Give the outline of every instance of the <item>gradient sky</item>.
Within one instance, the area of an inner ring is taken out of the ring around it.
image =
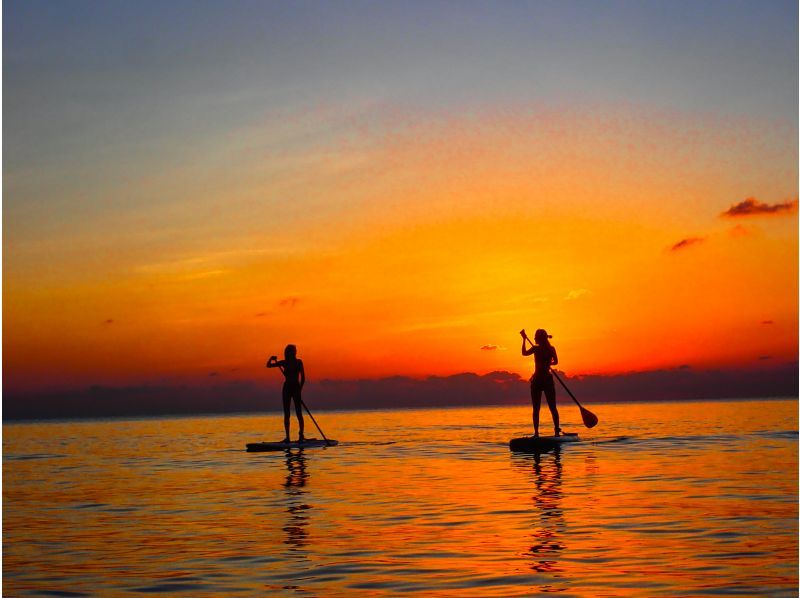
[[[265,358],[295,341],[312,379],[531,370],[532,363],[519,355],[519,329],[548,328],[567,373],[613,373],[679,366],[761,368],[797,359],[798,14],[796,2],[215,2],[3,2],[3,379],[7,390],[71,388],[89,384],[200,383],[215,379],[263,380]],[[749,197],[767,208],[734,217],[723,214]]]

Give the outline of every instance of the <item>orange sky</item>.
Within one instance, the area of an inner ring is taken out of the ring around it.
[[[312,379],[441,374],[502,369],[526,374],[533,365],[519,355],[519,329],[548,328],[567,373],[619,372],[690,364],[695,367],[761,367],[797,358],[797,210],[732,218],[720,214],[749,196],[771,205],[796,201],[796,153],[794,132],[774,122],[650,110],[626,105],[590,105],[567,108],[527,105],[434,113],[381,105],[346,111],[325,107],[280,116],[195,149],[197,162],[174,163],[122,185],[64,189],[64,201],[83,192],[91,207],[69,210],[62,220],[35,220],[33,212],[7,211],[4,259],[4,382],[8,388],[40,388],[106,383],[207,380],[212,372],[225,379],[265,379],[264,360],[290,342],[297,344]],[[672,250],[682,239],[700,239]]]

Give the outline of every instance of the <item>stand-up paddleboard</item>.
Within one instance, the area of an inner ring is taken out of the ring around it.
[[[277,451],[291,449],[333,446],[337,445],[338,441],[329,439],[325,440],[313,438],[308,438],[301,442],[297,441],[287,442],[270,442],[248,443],[246,446],[248,452],[256,452]]]
[[[509,442],[510,450],[520,452],[542,452],[550,450],[563,444],[578,442],[580,439],[577,433],[564,433],[558,436],[527,436],[513,439]]]

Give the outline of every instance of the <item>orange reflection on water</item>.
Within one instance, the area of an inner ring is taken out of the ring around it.
[[[245,442],[282,436],[280,415],[4,426],[4,589],[9,593],[60,591],[110,593],[134,590],[159,593],[181,590],[200,594],[284,592],[343,595],[353,592],[488,595],[507,596],[559,591],[580,595],[683,595],[708,591],[789,592],[797,585],[797,401],[595,405],[601,425],[582,434],[584,442],[542,455],[510,454],[507,439],[529,432],[530,407],[514,407],[317,414],[328,435],[342,442],[335,448],[269,453],[244,453]],[[577,430],[580,417],[575,407],[560,405],[566,428]]]

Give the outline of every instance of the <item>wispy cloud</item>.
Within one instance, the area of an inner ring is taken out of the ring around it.
[[[195,280],[213,277],[222,275],[227,273],[227,270],[211,270],[207,271],[203,271],[187,274],[181,277],[184,280]]]
[[[789,214],[796,210],[798,202],[797,200],[772,204],[762,203],[752,196],[743,201],[732,206],[720,215],[724,217],[742,217],[764,215]]]
[[[586,289],[581,288],[579,289],[570,290],[565,297],[566,300],[574,300],[586,295],[590,292]]]
[[[449,319],[438,319],[418,322],[394,327],[390,330],[400,332],[415,332],[427,330],[434,330],[450,328],[459,328],[469,326],[478,318],[490,316],[518,314],[526,314],[530,313],[530,306],[522,308],[482,311],[477,311],[469,313],[464,313],[463,315]],[[527,300],[526,298],[526,302],[531,303],[546,301],[546,299],[537,299]]]
[[[226,251],[210,252],[198,255],[182,256],[151,263],[141,264],[136,267],[136,271],[142,274],[167,274],[184,273],[190,276],[197,272],[208,273],[206,272],[220,273],[225,266],[237,264],[243,261],[265,257],[271,257],[291,255],[293,249],[281,246],[261,249],[238,249]]]
[[[770,325],[774,324],[774,321],[772,320],[763,320],[762,319],[761,324],[766,325]]]
[[[705,241],[705,237],[690,237],[681,240],[670,247],[670,251],[678,251],[703,242]]]
[[[503,351],[507,349],[504,347],[492,344],[486,344],[488,345],[483,345],[480,349],[483,351],[496,351],[498,350]]]

